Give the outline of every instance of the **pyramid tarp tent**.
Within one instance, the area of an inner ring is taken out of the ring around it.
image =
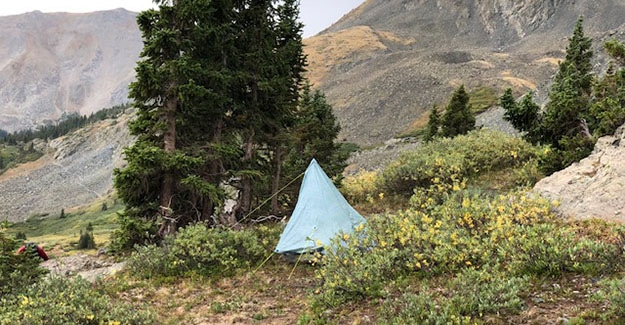
[[[352,233],[355,227],[365,222],[364,218],[348,203],[319,165],[314,158],[306,170],[301,186],[297,204],[290,219],[282,233],[275,252],[285,254],[299,254],[318,250],[328,246],[331,238],[335,237],[339,232]]]

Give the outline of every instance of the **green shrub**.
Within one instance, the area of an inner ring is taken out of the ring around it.
[[[148,311],[140,310],[123,302],[117,302],[81,278],[71,279],[58,277],[54,277],[48,280],[40,282],[29,287],[21,295],[4,297],[0,299],[0,324],[24,325],[55,324],[154,324],[154,318]]]
[[[561,170],[586,157],[591,153],[595,145],[596,139],[583,136],[581,133],[572,137],[567,136],[562,138],[559,142],[559,148],[553,148],[545,152],[539,161],[540,169],[544,174],[549,175],[557,171]]]
[[[412,324],[451,325],[473,324],[470,316],[461,316],[453,311],[448,304],[442,304],[438,301],[439,295],[428,292],[428,288],[426,287],[418,293],[406,293],[397,298],[391,300],[387,300],[382,307],[381,315],[378,324],[391,324],[395,325]]]
[[[521,187],[532,187],[540,180],[545,176],[543,172],[540,167],[538,158],[531,158],[526,161],[519,167],[511,170],[514,185]]]
[[[119,227],[115,230],[111,236],[111,240],[110,251],[114,253],[121,253],[131,251],[135,245],[141,245],[154,244],[158,242],[158,238],[152,234],[157,233],[157,225],[155,221],[143,220],[136,218],[130,217],[125,214],[118,213],[117,220]]]
[[[495,195],[472,189],[463,189],[462,182],[448,185],[435,184],[424,190],[416,190],[411,200],[413,207],[409,210],[370,216],[366,224],[349,235],[341,234],[334,239],[332,249],[328,249],[316,274],[320,284],[310,297],[313,314],[326,316],[328,311],[349,302],[394,297],[401,281],[432,281],[445,288],[441,297],[433,300],[428,292],[408,293],[392,300],[400,309],[388,311],[387,315],[402,314],[397,318],[389,317],[382,319],[389,323],[423,323],[434,324],[459,323],[479,318],[488,313],[517,313],[524,305],[519,297],[527,283],[527,278],[534,276],[556,276],[563,273],[575,273],[595,276],[614,271],[622,260],[623,227],[601,223],[566,223],[553,214],[551,202],[524,192],[511,192],[504,195]]]
[[[611,279],[600,282],[601,289],[594,293],[591,297],[592,300],[604,303],[608,301],[608,309],[609,313],[605,313],[604,317],[614,316],[615,317],[622,320],[625,316],[625,278],[618,279]]]
[[[499,257],[510,261],[509,270],[515,274],[558,275],[565,272],[571,272],[589,275],[595,275],[613,271],[622,257],[622,250],[618,243],[603,242],[598,238],[589,238],[580,236],[574,232],[575,228],[557,223],[550,223],[528,226],[518,226],[518,236],[502,244],[499,252],[507,254],[505,258],[501,255]]]
[[[439,139],[423,145],[413,151],[405,153],[385,168],[381,176],[381,187],[386,193],[410,195],[415,188],[428,188],[434,185],[448,185],[468,179],[486,172],[522,166],[539,155],[539,149],[524,140],[491,130],[477,130],[451,139],[447,138]]]
[[[456,277],[448,283],[447,287],[434,293],[426,286],[422,287],[418,293],[405,293],[397,298],[387,301],[381,308],[381,318],[378,323],[387,324],[472,324],[480,317],[487,314],[500,314],[507,313],[514,314],[520,312],[524,306],[524,302],[520,295],[529,284],[528,279],[511,277],[492,267],[487,267],[483,269],[467,268]]]
[[[395,268],[397,262],[399,251],[395,250],[390,251],[376,244],[377,234],[365,233],[364,225],[360,225],[352,235],[342,234],[333,240],[333,249],[326,249],[326,254],[323,258],[323,266],[317,270],[316,277],[322,280],[321,288],[314,297],[314,308],[335,307],[347,301],[360,299],[366,297],[378,297],[384,295],[383,289],[387,281],[399,275],[400,270]]]
[[[521,236],[518,226],[544,223],[554,218],[549,204],[546,200],[530,198],[523,193],[516,193],[490,198],[478,193],[459,189],[447,197],[443,204],[423,198],[423,207],[399,212],[369,217],[366,226],[350,236],[342,235],[335,239],[334,249],[328,251],[323,260],[323,265],[316,273],[322,281],[319,293],[312,297],[317,306],[335,306],[347,301],[383,295],[386,285],[399,276],[414,275],[421,277],[430,277],[442,274],[453,274],[469,267],[480,267],[498,259],[509,261],[514,251],[500,251],[503,244]]]
[[[345,177],[342,182],[341,192],[350,203],[354,204],[358,203],[371,202],[375,200],[377,195],[379,198],[378,187],[378,173],[374,171],[360,171],[358,174]]]
[[[566,271],[570,261],[568,252],[569,248],[574,246],[575,239],[573,234],[565,228],[555,224],[538,224],[540,225],[520,226],[517,230],[520,235],[502,244],[503,248],[499,251],[508,254],[504,258],[511,261],[509,265],[509,270],[514,274],[558,275]]]
[[[260,261],[270,253],[260,243],[255,233],[248,230],[238,231],[216,228],[208,228],[202,224],[198,224],[180,230],[174,241],[171,251],[178,259],[173,263],[180,265],[182,269],[205,274],[229,274],[240,268],[248,268],[255,262]]]
[[[17,294],[22,292],[30,285],[39,281],[48,271],[40,266],[41,259],[27,254],[23,254],[17,255],[16,252],[21,244],[7,236],[5,225],[0,225],[0,296]]]
[[[166,244],[163,247],[152,244],[144,246],[136,246],[135,250],[127,261],[126,268],[132,273],[145,279],[162,278],[176,276],[180,274],[181,272],[178,266],[174,263],[175,257],[170,251],[170,246]]]
[[[523,299],[519,296],[529,285],[529,281],[527,277],[514,277],[500,271],[498,267],[486,267],[482,269],[470,268],[465,269],[450,283],[451,291],[451,296],[448,303],[461,315],[466,316],[480,317],[485,314],[515,314],[521,311],[525,305]]]
[[[210,228],[203,224],[198,224],[179,229],[177,236],[166,238],[162,246],[151,245],[144,247],[138,247],[128,262],[129,269],[135,273],[145,278],[179,276],[195,274],[208,276],[217,275],[229,275],[243,269],[248,270],[251,266],[256,265],[265,259],[275,246],[276,240],[279,236],[279,229],[261,226],[256,229],[242,230],[238,231],[219,228]]]
[[[622,258],[622,251],[623,247],[615,243],[608,243],[593,239],[585,238],[580,238],[569,252],[571,261],[568,270],[577,273],[589,275],[593,276],[607,273],[616,270],[619,265]]]

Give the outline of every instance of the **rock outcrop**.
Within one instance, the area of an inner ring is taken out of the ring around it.
[[[60,276],[71,277],[78,276],[90,282],[95,282],[96,280],[112,276],[123,269],[126,263],[122,262],[114,263],[106,259],[84,254],[79,254],[58,258],[54,258],[42,263],[43,267],[49,270],[49,276]]]
[[[534,187],[534,191],[552,200],[558,200],[560,204],[557,209],[562,216],[578,219],[598,218],[617,221],[625,221],[625,158],[625,125],[617,130],[614,136],[607,136],[599,139],[591,155],[567,168],[539,181]]]

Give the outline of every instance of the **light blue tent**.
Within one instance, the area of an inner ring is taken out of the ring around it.
[[[351,233],[355,227],[365,222],[364,218],[348,203],[319,165],[313,158],[306,171],[300,189],[298,201],[292,215],[281,236],[274,252],[284,254],[299,254],[322,249],[330,244],[330,239],[336,236],[341,231],[345,233]]]

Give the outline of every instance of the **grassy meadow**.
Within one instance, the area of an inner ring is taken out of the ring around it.
[[[98,247],[106,247],[110,242],[112,233],[117,227],[115,220],[118,212],[123,211],[123,205],[114,198],[109,198],[94,203],[88,206],[60,211],[46,215],[33,215],[25,222],[9,224],[7,232],[13,235],[24,234],[27,242],[34,242],[43,246],[45,250],[53,255],[61,256],[74,254],[78,252],[94,253],[95,250],[81,251],[77,250],[76,246],[82,232],[85,232],[90,223],[93,228],[94,239]]]

